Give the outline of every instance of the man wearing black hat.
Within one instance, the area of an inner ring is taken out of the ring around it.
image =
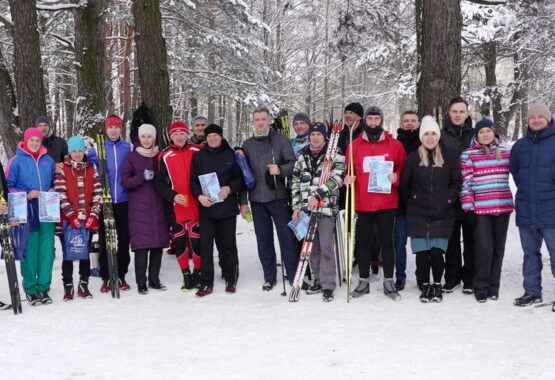
[[[293,121],[293,128],[297,136],[291,139],[291,143],[296,157],[298,157],[299,151],[309,144],[309,128],[311,123],[310,118],[307,114],[300,112],[294,116]]]
[[[347,146],[351,141],[350,136],[350,128],[354,126],[353,134],[352,136],[353,140],[360,135],[363,129],[364,119],[363,121],[364,111],[363,107],[359,102],[355,102],[347,105],[344,110],[344,116],[345,124],[343,129],[340,134],[338,142],[338,146],[343,155],[346,150]]]

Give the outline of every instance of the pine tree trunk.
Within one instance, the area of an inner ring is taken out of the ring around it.
[[[7,157],[12,157],[15,153],[15,149],[21,134],[16,131],[16,121],[14,113],[16,106],[16,98],[12,81],[1,50],[0,51],[0,133],[2,137],[2,142],[4,151]]]
[[[105,0],[91,0],[83,7],[75,11],[75,43],[76,61],[80,63],[77,67],[77,76],[78,102],[76,106],[76,121],[77,129],[82,130],[87,135],[95,135],[102,132],[103,117],[105,109],[105,99],[103,75],[103,63],[104,52],[103,29],[104,25],[102,15]]]
[[[157,130],[158,142],[162,144],[163,130],[170,125],[172,117],[172,109],[170,103],[169,76],[167,65],[166,43],[162,33],[160,6],[159,0],[135,0],[133,7],[133,11],[135,26],[135,41],[139,74],[139,81],[142,99],[153,112],[156,118],[155,126]]]
[[[19,118],[19,126],[23,129],[34,124],[37,117],[41,115],[46,115],[46,105],[39,37],[37,29],[37,18],[36,1],[32,0],[9,0],[11,16],[13,23],[14,65],[15,80],[17,92],[17,106]]]
[[[450,99],[460,95],[461,85],[461,41],[462,19],[460,0],[416,0],[417,38],[417,45],[419,62],[419,79],[417,85],[418,112],[421,116],[432,113],[433,109],[439,106],[446,112]]]

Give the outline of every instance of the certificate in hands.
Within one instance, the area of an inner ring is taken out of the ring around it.
[[[199,179],[203,193],[203,194],[209,198],[211,202],[216,203],[223,202],[223,199],[219,197],[218,193],[219,193],[221,189],[217,175],[215,172],[205,174],[203,175],[199,175]]]
[[[55,192],[40,192],[39,201],[39,222],[53,222],[57,223],[60,222],[60,197],[59,193]]]
[[[385,193],[387,194],[391,193],[391,186],[392,184],[388,177],[388,175],[393,173],[394,161],[389,161],[371,160],[370,163],[371,168],[370,173],[368,185],[368,192],[373,193]]]
[[[27,222],[27,194],[24,192],[13,192],[8,194],[8,218],[10,222],[14,221],[18,223],[23,224]]]

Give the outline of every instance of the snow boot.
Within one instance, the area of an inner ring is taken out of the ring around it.
[[[276,281],[274,280],[272,281],[267,281],[263,284],[262,289],[264,291],[268,291],[272,290],[275,285],[276,285]]]
[[[130,285],[126,282],[125,278],[120,278],[118,282],[120,290],[125,291],[127,291],[131,289]]]
[[[194,269],[192,274],[193,282],[193,288],[198,289],[200,289],[202,286],[201,279],[202,281],[202,271],[199,269]]]
[[[158,281],[154,282],[155,281],[149,281],[148,286],[148,288],[155,289],[153,290],[166,291],[167,289],[167,287],[163,284]]]
[[[139,294],[144,295],[148,294],[148,288],[146,284],[138,284],[137,286],[138,292]]]
[[[64,284],[64,292],[63,301],[65,302],[73,300],[74,296],[74,287],[72,283],[68,284]]]
[[[50,304],[53,302],[47,291],[44,291],[37,294],[42,304]]]
[[[191,273],[189,269],[187,269],[182,271],[183,277],[183,284],[180,289],[184,292],[190,291],[193,287],[193,278]]]
[[[309,287],[306,291],[306,293],[311,295],[321,293],[323,289],[318,280],[315,280],[313,285]]]
[[[226,282],[225,292],[226,291],[228,293],[235,293],[236,291],[236,286],[233,284],[229,282]]]
[[[36,294],[26,294],[27,301],[28,301],[31,306],[36,306],[41,304],[41,300],[38,293]]]
[[[394,301],[399,301],[401,300],[401,296],[398,292],[395,286],[395,284],[393,278],[388,278],[390,279],[385,279],[383,285],[384,294]]]
[[[196,295],[196,296],[201,297],[203,297],[212,293],[213,291],[213,287],[209,286],[201,286],[201,288],[197,290]]]
[[[425,303],[433,302],[432,301],[432,287],[430,284],[426,283],[422,284],[422,290],[421,294],[419,298],[420,302]]]
[[[324,289],[323,292],[322,298],[323,302],[329,302],[333,301],[334,297],[333,292],[333,290],[329,289]]]
[[[434,283],[432,286],[431,297],[431,301],[437,303],[442,302],[443,298],[442,294],[443,292],[442,287],[440,283]]]
[[[527,306],[538,303],[542,303],[543,302],[542,297],[541,295],[532,295],[525,293],[524,295],[514,300],[514,305],[517,306],[522,307]]]
[[[369,284],[369,280],[367,279],[359,278],[359,282],[356,288],[351,293],[352,298],[357,298],[365,294],[369,294],[370,290]]]
[[[406,284],[406,280],[404,279],[397,279],[395,283],[395,289],[396,287],[397,291],[401,291],[404,290]]]
[[[81,298],[92,299],[93,297],[88,288],[88,278],[81,278],[78,287],[78,296]]]
[[[111,288],[110,290],[109,280],[103,280],[102,287],[101,285],[100,292],[102,293],[106,293],[110,292]]]

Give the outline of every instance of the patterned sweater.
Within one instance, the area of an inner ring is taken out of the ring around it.
[[[510,167],[509,163],[510,151],[499,145],[491,144],[489,154],[486,154],[485,148],[474,140],[468,149],[464,150],[460,157],[463,180],[462,190],[460,194],[460,199],[462,207],[465,212],[474,211],[476,215],[498,215],[510,213],[514,210],[512,195],[509,185],[509,171]],[[497,149],[501,149],[501,159],[497,159]]]
[[[343,178],[345,174],[345,163],[344,156],[337,154],[334,159],[330,176],[327,182],[321,186],[319,186],[320,177],[324,162],[327,145],[326,143],[317,159],[313,157],[310,151],[310,144],[301,150],[293,169],[291,191],[293,209],[304,209],[306,212],[308,205],[308,197],[317,192],[322,196],[324,201],[321,215],[330,217],[336,215],[339,210],[339,190],[343,183]]]

